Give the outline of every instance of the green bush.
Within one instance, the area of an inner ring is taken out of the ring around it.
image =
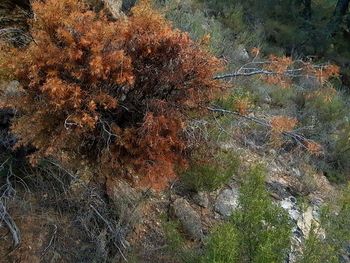
[[[219,227],[211,236],[201,259],[202,263],[221,262],[239,263],[250,262],[262,263],[281,262],[286,258],[290,248],[291,224],[287,213],[280,207],[272,202],[265,187],[265,169],[260,166],[256,166],[251,169],[242,185],[240,189],[239,208],[231,217],[230,222]]]
[[[350,138],[350,123],[347,123],[343,128],[339,130],[339,133],[336,139],[334,158],[336,160],[337,168],[341,170],[348,174],[350,173]]]
[[[155,0],[160,8],[165,14],[167,19],[172,21],[173,25],[178,28],[189,33],[192,38],[200,42],[204,37],[209,36],[207,45],[210,51],[216,55],[216,56],[226,58],[228,69],[233,70],[243,63],[239,58],[239,52],[244,48],[249,49],[253,47],[260,46],[261,42],[261,31],[259,27],[255,27],[254,30],[250,30],[243,19],[244,13],[242,4],[234,7],[228,15],[230,19],[221,19],[212,12],[211,12],[210,8],[200,1],[190,0],[179,1],[173,0]],[[225,24],[230,23],[229,27]]]
[[[191,163],[189,169],[180,176],[181,180],[186,187],[193,191],[212,191],[218,188],[227,182],[234,174],[237,170],[240,162],[238,156],[234,153],[227,151],[220,151],[211,156],[199,154],[194,159]]]
[[[332,143],[331,147],[328,150],[328,162],[326,168],[326,173],[327,177],[331,182],[339,184],[346,183],[350,176],[350,138],[350,124],[347,120],[347,122],[341,125],[337,125],[335,130],[332,136],[326,136]]]
[[[179,2],[174,0],[168,0],[164,1],[158,1],[161,8],[165,13],[167,19],[172,21],[173,25],[178,28],[189,33],[192,39],[199,41],[204,37],[209,34],[210,36],[209,44],[209,48],[215,55],[220,55],[224,52],[225,48],[225,43],[233,41],[234,40],[230,37],[230,33],[229,29],[225,29],[220,22],[213,17],[206,15],[202,8],[199,8],[195,1],[187,0]]]
[[[339,256],[341,254],[346,254],[345,250],[347,249],[350,243],[350,184],[343,190],[341,195],[332,206],[330,205],[324,208],[321,217],[321,225],[324,229],[326,234],[326,242],[332,246]]]
[[[333,247],[322,239],[321,239],[319,234],[320,228],[313,225],[310,230],[309,237],[305,240],[304,247],[302,254],[298,257],[297,263],[337,263],[338,259],[335,252]]]
[[[287,88],[283,88],[275,86],[271,86],[268,91],[271,98],[271,100],[272,104],[283,107],[285,107],[294,103],[294,101],[297,95],[297,90],[293,87]]]
[[[166,220],[164,218],[163,228],[165,235],[166,240],[169,247],[169,251],[171,251],[175,253],[176,254],[182,250],[184,246],[185,240],[185,239],[182,235],[179,230],[181,224],[177,221],[173,220],[164,221]]]
[[[198,257],[196,249],[192,249],[186,245],[186,240],[183,236],[180,230],[181,228],[180,223],[176,220],[170,219],[166,220],[164,216],[163,221],[163,228],[165,236],[167,246],[166,247],[166,252],[172,257],[177,260],[172,262],[197,263],[195,260]],[[169,261],[164,261],[167,262]]]
[[[239,241],[237,235],[237,231],[232,224],[223,224],[216,229],[211,235],[207,244],[205,252],[200,261],[202,263],[225,263],[238,262],[238,253]]]
[[[201,0],[206,3],[209,9],[224,20],[227,25],[234,31],[236,26],[240,29],[245,28],[241,31],[252,33],[249,35],[258,35],[263,48],[268,53],[272,52],[276,54],[276,50],[280,49],[282,53],[292,53],[308,55],[311,54],[320,54],[324,55],[325,52],[338,52],[346,55],[350,45],[345,41],[344,34],[340,32],[331,38],[327,32],[327,24],[330,20],[334,11],[335,5],[335,1],[321,0],[313,2],[311,8],[312,15],[308,12],[305,5],[306,1],[276,0],[257,1],[255,0],[238,0],[234,1],[218,0]],[[344,22],[343,29],[347,28]],[[237,20],[242,22],[238,24]]]
[[[307,99],[305,103],[305,107],[304,111],[308,116],[312,115],[316,116],[321,125],[329,124],[333,126],[337,121],[341,120],[341,118],[344,114],[345,105],[343,100],[341,94],[337,94],[332,98],[326,98],[327,94],[321,94],[320,96],[316,96],[310,99]],[[321,93],[324,91],[320,91]]]
[[[320,225],[318,226],[313,225],[308,238],[306,239],[302,253],[299,257],[297,263],[334,263],[341,262],[340,259],[342,255],[346,255],[348,254],[347,250],[350,243],[350,183],[346,189],[342,192],[341,197],[334,200],[334,204],[327,205],[322,209]]]
[[[318,142],[325,147],[325,158],[320,159],[315,162],[316,168],[323,170],[330,181],[336,183],[344,183],[349,178],[350,166],[349,162],[350,158],[350,143],[349,139],[350,133],[350,124],[348,118],[350,111],[349,105],[347,101],[347,95],[335,89],[319,88],[321,89],[305,94],[305,99],[301,105],[299,113],[300,114],[299,118],[303,127],[309,127],[305,133],[306,136]]]

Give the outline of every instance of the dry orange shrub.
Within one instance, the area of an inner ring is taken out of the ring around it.
[[[276,55],[271,55],[269,58],[269,62],[270,63],[266,64],[265,69],[274,73],[275,74],[268,75],[265,77],[265,81],[269,84],[275,85],[279,85],[284,88],[290,87],[291,83],[291,79],[286,77],[284,74],[293,63],[293,60],[289,57],[284,56],[280,57],[274,56]]]
[[[235,101],[234,109],[238,112],[238,113],[242,115],[246,115],[248,112],[252,107],[253,106],[251,100],[248,98],[242,98]]]
[[[317,156],[322,154],[323,150],[321,145],[313,141],[306,141],[305,144],[305,146],[309,153],[314,154],[312,155],[317,155]]]
[[[260,48],[256,47],[253,47],[250,52],[250,54],[254,57],[258,57],[261,52]]]
[[[338,66],[331,64],[324,65],[320,66],[315,65],[310,62],[299,61],[295,61],[290,57],[283,56],[279,57],[274,55],[270,55],[267,63],[265,64],[264,69],[270,72],[270,74],[265,75],[264,80],[268,83],[274,85],[278,85],[283,88],[287,88],[291,86],[293,77],[304,76],[311,76],[316,78],[321,85],[325,84],[330,78],[335,76],[339,76],[340,70]],[[259,54],[259,49],[252,49],[252,54]]]
[[[296,118],[292,118],[285,116],[275,116],[270,120],[270,124],[273,132],[280,133],[292,131],[294,129],[298,122]]]
[[[199,110],[200,106],[213,98],[220,89],[220,83],[212,78],[222,67],[222,63],[191,40],[188,34],[176,30],[158,13],[154,11],[148,1],[141,1],[132,11],[131,15],[113,22],[108,20],[103,14],[96,14],[88,9],[80,0],[48,0],[32,2],[35,15],[31,31],[34,41],[25,49],[14,49],[2,46],[2,66],[12,72],[11,76],[20,81],[23,91],[15,97],[7,97],[4,102],[6,107],[15,109],[18,113],[12,124],[12,131],[18,138],[17,146],[31,146],[36,149],[30,158],[34,165],[43,157],[52,156],[68,164],[78,160],[87,160],[118,176],[125,176],[131,170],[132,179],[143,185],[161,189],[175,176],[175,167],[186,167],[185,153],[188,145],[182,133],[186,124],[186,112]]]
[[[294,129],[298,122],[296,118],[292,118],[285,116],[275,116],[270,120],[271,130],[271,143],[277,147],[280,147],[283,142],[282,137],[283,133],[287,132],[291,132]]]
[[[313,65],[309,63],[310,64],[306,64],[305,69],[307,75],[311,75],[316,77],[316,78],[322,86],[329,78],[330,78],[334,76],[339,76],[340,70],[340,69],[338,66],[331,64],[318,67],[314,67]]]

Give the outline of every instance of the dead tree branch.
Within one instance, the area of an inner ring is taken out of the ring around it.
[[[272,129],[272,125],[268,122],[262,119],[252,116],[243,115],[237,112],[223,109],[215,107],[207,107],[208,111],[215,112],[225,114],[230,114],[235,115],[241,118],[243,118],[247,120],[252,121],[262,126]],[[297,133],[293,131],[286,131],[281,133],[283,135],[287,137],[292,139],[300,145],[305,149],[308,149],[306,145],[308,143],[313,142],[312,140],[308,139],[302,135]]]
[[[311,64],[301,60],[297,60],[293,62],[293,64],[290,69],[286,69],[285,71],[281,72],[277,72],[266,69],[266,66],[274,64],[274,62],[268,61],[257,61],[253,60],[253,61],[247,63],[242,66],[234,72],[216,76],[212,79],[217,80],[228,79],[238,77],[247,77],[257,75],[274,76],[272,75],[278,76],[277,75],[286,77],[291,78],[303,77],[314,78],[318,78],[312,74],[308,74],[305,70],[307,66],[311,67]],[[319,65],[312,65],[313,70],[321,70],[329,64],[321,64]]]

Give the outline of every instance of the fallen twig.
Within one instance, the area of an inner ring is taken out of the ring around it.
[[[1,200],[0,203],[0,216],[1,220],[5,223],[11,234],[14,242],[14,247],[17,247],[20,243],[21,239],[20,232],[17,226],[14,221],[10,215],[7,211],[5,206]]]
[[[44,250],[42,254],[42,256],[44,256],[49,248],[51,247],[54,240],[57,234],[57,232],[58,228],[56,224],[52,225],[54,226],[54,231],[48,245],[47,246]]]
[[[90,205],[91,208],[97,215],[106,225],[108,229],[111,233],[115,233],[116,232],[108,220],[104,218],[98,210],[92,205]],[[127,262],[128,262],[127,258],[125,256],[120,247],[117,243],[118,242],[114,241],[114,244],[118,250],[123,259]],[[123,242],[122,245],[124,246]]]

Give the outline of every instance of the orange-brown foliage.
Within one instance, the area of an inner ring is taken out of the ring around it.
[[[310,76],[316,78],[322,86],[326,81],[335,76],[339,76],[340,70],[338,66],[332,64],[328,64],[320,66],[314,64],[310,62],[306,62],[298,60],[294,62],[291,57],[281,56],[283,57],[278,57],[274,55],[270,55],[267,63],[265,64],[264,69],[271,73],[267,74],[264,78],[267,83],[274,85],[278,85],[283,88],[287,88],[291,86],[293,78],[300,76]],[[253,49],[252,52],[257,53],[257,50]]]
[[[279,57],[272,55],[269,58],[269,62],[266,66],[266,70],[273,72],[274,74],[266,76],[265,80],[266,80],[267,83],[274,85],[279,85],[282,87],[289,87],[291,83],[291,79],[286,77],[284,74],[293,63],[293,60],[289,57],[284,56],[280,57]]]
[[[320,84],[324,84],[328,79],[334,76],[339,76],[340,70],[340,69],[338,66],[331,64],[323,66],[317,67],[313,67],[312,64],[308,64],[305,68],[308,75],[314,75],[319,82]]]
[[[143,1],[134,8],[131,15],[112,22],[103,15],[88,10],[80,0],[47,0],[33,2],[33,8],[35,15],[31,31],[34,40],[27,49],[20,50],[3,47],[4,62],[1,66],[11,70],[15,78],[20,81],[24,91],[15,97],[7,97],[6,107],[14,108],[19,113],[12,125],[12,131],[18,138],[17,146],[32,145],[36,150],[30,159],[34,164],[43,157],[52,156],[68,163],[74,160],[86,159],[94,162],[116,174],[121,174],[127,170],[139,175],[139,183],[161,189],[175,175],[174,170],[175,166],[183,166],[187,164],[182,154],[186,149],[186,139],[181,135],[186,123],[185,112],[190,109],[195,110],[212,98],[220,88],[219,83],[211,78],[221,69],[221,63],[191,40],[188,34],[176,30],[158,13],[153,10],[147,0]]]
[[[271,142],[274,146],[279,147],[283,144],[282,134],[286,132],[290,132],[294,129],[298,122],[296,118],[292,118],[285,116],[275,116],[270,120],[271,130]]]
[[[323,151],[322,146],[319,144],[313,141],[306,141],[305,144],[305,146],[309,153],[316,155],[321,155]]]
[[[292,131],[297,124],[298,123],[297,119],[284,116],[275,116],[277,117],[273,117],[270,122],[272,128],[272,132],[273,131],[277,133],[280,133]]]
[[[249,109],[251,109],[252,105],[252,103],[250,99],[248,98],[242,98],[237,100],[236,99],[234,107],[237,112],[242,115],[246,115],[247,114]]]
[[[260,48],[256,47],[253,47],[250,52],[253,57],[255,57],[259,56],[259,55],[261,52]]]

